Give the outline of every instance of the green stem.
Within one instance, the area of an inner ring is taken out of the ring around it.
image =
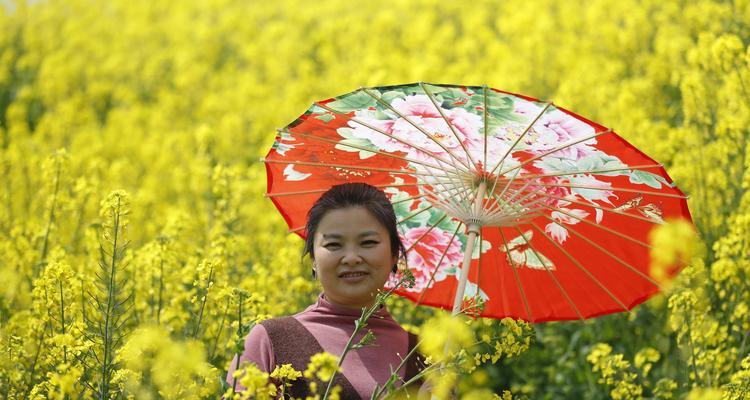
[[[160,259],[160,272],[159,279],[158,302],[156,320],[158,325],[160,322],[160,314],[162,309],[163,303],[163,298],[164,278],[163,280],[164,272],[164,256],[162,252]],[[165,248],[162,246],[162,250]]]
[[[118,197],[117,211],[114,216],[113,237],[113,250],[110,265],[110,270],[108,283],[107,306],[105,314],[104,335],[103,339],[104,349],[101,372],[101,379],[99,387],[99,394],[100,398],[105,399],[109,398],[109,372],[111,369],[112,347],[113,347],[110,317],[113,312],[113,305],[115,293],[116,278],[117,245],[119,229],[119,220],[120,200]]]
[[[54,213],[56,205],[59,186],[60,169],[61,168],[59,159],[56,164],[56,172],[52,203],[49,212],[48,222],[45,233],[41,254],[41,259],[38,265],[42,266],[46,264],[46,259],[48,248],[49,237],[52,225],[54,223],[55,215]]]
[[[60,302],[61,324],[61,331],[62,335],[65,335],[65,321],[64,304],[63,289],[61,280],[58,277],[58,285],[60,293]],[[64,363],[67,363],[67,346],[65,345],[63,346],[64,356]]]
[[[238,317],[239,322],[238,329],[238,336],[242,339],[242,308],[244,300],[242,293],[239,294]],[[241,354],[238,354],[236,363],[235,364],[235,373],[239,369],[240,361]],[[236,390],[237,378],[233,377],[233,383],[232,388],[234,393]]]
[[[700,384],[696,361],[695,350],[693,343],[692,336],[692,330],[691,323],[692,319],[688,313],[688,341],[691,353],[692,365],[694,371],[695,377],[695,382]]]
[[[226,317],[227,317],[230,304],[229,299],[227,301],[224,313],[223,313],[218,332],[216,336],[209,352],[209,361],[212,360],[215,354],[214,354],[218,346],[218,342],[222,332]]]
[[[374,303],[368,308],[363,308],[363,312],[359,319],[355,321],[355,328],[351,336],[350,336],[337,364],[337,368],[333,372],[328,382],[326,390],[322,399],[326,400],[331,389],[337,372],[340,368],[347,354],[351,349],[352,343],[355,337],[360,330],[366,326],[366,321],[376,312],[380,305],[384,303],[387,298],[405,282],[406,277],[402,277],[393,288],[385,293],[380,293],[376,295]]]
[[[202,322],[202,319],[206,302],[207,302],[208,294],[211,282],[213,275],[213,265],[210,269],[208,279],[206,285],[205,291],[203,293],[198,319],[195,329],[193,333],[193,338],[196,338]]]

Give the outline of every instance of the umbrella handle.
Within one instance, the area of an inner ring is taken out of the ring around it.
[[[452,315],[457,315],[461,310],[461,306],[469,273],[470,266],[476,240],[481,228],[480,222],[483,211],[483,202],[487,187],[486,181],[480,182],[474,204],[474,221],[470,221],[467,225],[468,236],[458,285],[455,296]]]
[[[464,255],[463,264],[460,274],[459,281],[455,296],[452,315],[456,315],[460,313],[462,301],[469,272],[474,246],[478,235],[476,231],[472,230],[469,233],[467,240],[466,250]]]

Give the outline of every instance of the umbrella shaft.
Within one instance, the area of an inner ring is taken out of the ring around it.
[[[456,315],[461,312],[461,306],[464,295],[465,288],[468,276],[475,243],[481,227],[478,222],[472,222],[467,225],[468,234],[462,267],[460,273],[459,281],[454,300],[453,310],[452,314]],[[482,181],[479,185],[475,199],[474,206],[474,215],[478,220],[482,213],[484,198],[487,188],[486,182]]]
[[[452,315],[458,315],[461,311],[461,307],[466,284],[469,272],[474,246],[478,235],[475,230],[469,232],[467,240],[466,249],[464,254],[463,265],[460,272],[459,281],[455,296]]]

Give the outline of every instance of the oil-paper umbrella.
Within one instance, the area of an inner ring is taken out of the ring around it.
[[[397,292],[417,303],[458,311],[467,299],[482,303],[481,316],[499,318],[508,316],[533,322],[587,318],[631,309],[659,291],[659,284],[649,273],[648,233],[667,218],[690,218],[684,194],[676,188],[662,166],[605,127],[548,102],[486,87],[418,83],[393,86],[366,88],[315,103],[302,115],[280,131],[265,160],[268,179],[267,193],[293,231],[304,237],[305,215],[320,194],[338,183],[363,181],[383,189],[395,207],[401,236],[408,250],[405,266],[413,272],[417,284]]]

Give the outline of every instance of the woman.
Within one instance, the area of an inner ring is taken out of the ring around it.
[[[323,289],[316,303],[294,316],[271,319],[256,325],[246,338],[244,351],[239,360],[253,362],[264,372],[270,372],[278,365],[290,363],[296,370],[304,371],[311,355],[323,351],[339,356],[354,330],[354,322],[361,314],[362,308],[373,305],[378,290],[382,289],[391,274],[396,273],[399,256],[405,256],[405,250],[397,231],[395,214],[391,203],[383,192],[365,183],[348,183],[332,187],[319,198],[308,213],[304,255],[310,255],[313,262],[313,277],[319,279]],[[382,386],[416,344],[416,337],[402,329],[382,306],[368,321],[367,329],[360,331],[353,341],[358,342],[368,329],[376,336],[374,344],[348,352],[342,366],[343,374],[337,374],[334,383],[342,387],[341,398],[370,398],[377,384]],[[405,381],[418,374],[421,357],[416,352],[397,373]],[[292,388],[292,397],[308,396],[308,383],[300,377]],[[234,356],[227,379],[231,387],[233,381],[232,374],[237,361]]]

